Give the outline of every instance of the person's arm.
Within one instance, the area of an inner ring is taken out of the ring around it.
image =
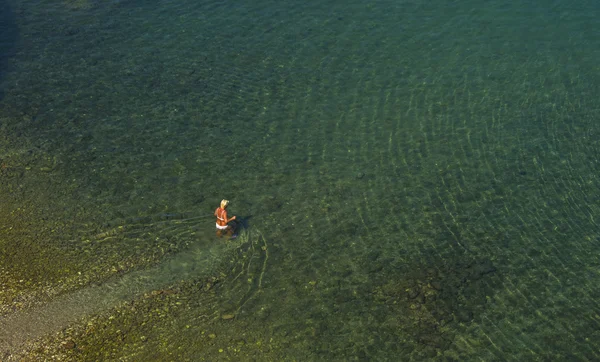
[[[228,222],[235,220],[236,218],[236,216],[231,217],[233,218],[228,218],[227,212],[228,211],[224,210],[223,215],[223,217],[226,223],[230,223]]]

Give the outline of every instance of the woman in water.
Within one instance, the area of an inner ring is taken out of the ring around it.
[[[229,218],[228,217],[226,209],[230,201],[223,199],[220,204],[220,207],[216,209],[214,214],[217,219],[216,222],[216,235],[221,238],[225,233],[232,238],[236,238],[235,229],[235,223],[229,224],[232,221],[236,220],[236,216]]]

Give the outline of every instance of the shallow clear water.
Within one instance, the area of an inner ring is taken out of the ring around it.
[[[105,281],[106,269],[160,271],[168,282],[212,273],[205,265],[200,273],[189,273],[195,250],[211,250],[209,266],[227,259],[232,251],[214,237],[212,212],[222,198],[232,199],[231,212],[246,220],[245,261],[212,270],[235,276],[239,264],[245,276],[225,282],[212,302],[237,317],[225,328],[250,340],[272,341],[263,358],[310,360],[420,360],[431,358],[465,360],[598,360],[600,272],[598,265],[598,152],[600,24],[596,2],[519,4],[501,1],[483,2],[337,1],[169,2],[71,0],[60,2],[3,2],[0,119],[2,277],[16,300],[37,300],[43,288],[59,288],[45,302],[84,293],[89,282]],[[154,337],[173,348],[122,349],[110,358],[130,359],[178,357],[196,360],[208,353],[199,335],[185,332],[195,308],[166,323],[154,325]],[[221,343],[220,359],[251,359]],[[125,289],[153,288],[124,272]],[[166,215],[197,217],[193,223],[155,222]]]

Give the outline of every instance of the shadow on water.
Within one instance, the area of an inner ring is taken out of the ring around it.
[[[246,230],[248,230],[250,227],[250,220],[253,216],[251,215],[247,215],[249,216],[243,216],[239,217],[238,216],[236,220],[238,225],[239,231]]]
[[[8,60],[14,53],[14,47],[18,34],[16,25],[14,19],[14,15],[9,5],[4,1],[0,1],[0,100],[3,99],[3,83],[4,77],[8,70]]]

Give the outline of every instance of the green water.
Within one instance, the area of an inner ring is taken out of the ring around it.
[[[297,2],[267,1],[24,1],[1,0],[0,107],[0,323],[20,331],[41,322],[51,326],[13,341],[0,338],[1,359],[49,359],[52,354],[67,360],[283,360],[314,361],[379,360],[501,361],[548,360],[600,360],[600,295],[598,179],[600,97],[600,7],[593,1],[523,4],[506,1],[319,1]],[[243,219],[246,228],[237,242],[215,238],[212,213],[222,198],[231,199],[230,213]]]

